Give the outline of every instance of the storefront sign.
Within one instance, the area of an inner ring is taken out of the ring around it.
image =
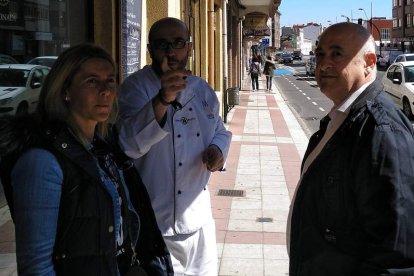
[[[245,16],[245,20],[243,22],[243,35],[246,36],[270,36],[270,29],[267,25],[267,18],[268,18],[265,14],[261,13],[250,13]]]
[[[243,29],[243,35],[246,36],[270,36],[270,29],[268,28],[264,29]]]
[[[23,4],[24,6],[23,1],[0,0],[0,26],[7,26],[24,27],[24,18],[23,13],[24,9]]]
[[[122,32],[121,37],[121,55],[122,79],[125,79],[129,75],[136,71],[140,68],[141,42],[141,20],[142,0],[122,0],[121,7]]]

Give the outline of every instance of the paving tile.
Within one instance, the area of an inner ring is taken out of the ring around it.
[[[232,209],[230,212],[230,218],[232,219],[236,219],[243,220],[241,219],[250,220],[256,220],[257,217],[261,217],[263,214],[261,209]]]
[[[262,207],[262,201],[257,199],[238,198],[234,198],[232,202],[232,206],[231,209],[261,209]]]
[[[237,219],[231,219],[229,220],[228,229],[230,231],[257,231],[262,232],[263,230],[263,224],[259,222],[256,222],[256,219],[252,220],[242,219],[243,220]]]
[[[221,262],[219,276],[264,276],[264,262],[262,258],[254,259],[232,258],[223,258]]]
[[[287,221],[285,220],[274,220],[271,222],[264,222],[263,225],[263,231],[266,232],[284,232],[286,231],[286,227]]]
[[[0,275],[11,275],[16,268],[16,258],[15,254],[9,253],[7,254],[0,254]]]
[[[228,244],[262,244],[263,242],[263,233],[258,231],[229,231],[226,236],[225,243]]]
[[[249,259],[263,259],[263,244],[226,244],[224,245],[223,254],[223,258],[229,258],[234,259],[232,258]]]
[[[9,219],[7,222],[3,224],[0,228],[0,253],[16,253],[15,244],[14,223],[10,220]]]
[[[284,232],[263,232],[263,243],[264,245],[268,244],[279,245],[285,245],[286,247],[286,233]]]
[[[269,276],[285,276],[289,275],[289,265],[287,261],[285,260],[271,260],[265,259],[264,262],[264,274],[262,275]]]
[[[5,207],[0,208],[0,226],[1,226],[10,220],[11,218],[9,210],[7,203],[6,205],[3,206]],[[2,186],[1,184],[0,186]]]

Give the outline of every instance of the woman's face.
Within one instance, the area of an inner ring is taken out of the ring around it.
[[[65,101],[67,101],[70,112],[73,117],[80,127],[82,129],[88,133],[93,130],[98,122],[103,122],[107,120],[111,112],[116,93],[116,80],[113,65],[108,61],[101,58],[91,58],[82,64],[79,70],[74,76],[72,81],[65,95]]]

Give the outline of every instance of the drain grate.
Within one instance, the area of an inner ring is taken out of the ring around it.
[[[244,197],[245,195],[245,191],[243,190],[233,190],[219,189],[218,193],[216,194],[219,196],[237,197]]]
[[[256,222],[273,222],[273,218],[265,217],[258,217],[256,220]]]

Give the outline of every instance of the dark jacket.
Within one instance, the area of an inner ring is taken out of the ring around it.
[[[277,69],[276,68],[274,63],[270,61],[267,60],[265,63],[263,71],[264,74],[270,76],[268,75],[273,75],[273,70]]]
[[[414,275],[414,141],[411,123],[394,105],[384,92],[381,84],[376,80],[355,101],[346,119],[305,173],[298,188],[292,212],[290,243],[290,275],[331,275],[378,275],[391,273],[395,275]],[[319,130],[310,139],[304,161],[324,135]]]
[[[61,123],[51,124],[43,124],[33,116],[2,120],[0,144],[1,164],[1,178],[4,185],[10,182],[10,173],[16,160],[27,150],[34,147],[46,149],[55,155],[63,172],[64,178],[60,205],[56,240],[53,253],[54,267],[57,275],[116,275],[117,260],[121,274],[128,269],[131,262],[133,252],[131,247],[125,246],[126,254],[121,258],[116,259],[116,248],[113,231],[108,231],[114,223],[112,199],[103,184],[93,156],[77,141],[65,125]],[[111,153],[119,168],[123,168],[125,182],[134,188],[129,197],[134,198],[135,206],[140,217],[140,229],[139,238],[137,244],[138,229],[137,225],[133,225],[131,218],[134,214],[124,209],[124,221],[130,233],[129,237],[136,246],[140,262],[150,275],[172,275],[172,267],[169,255],[157,226],[150,202],[144,186],[137,172],[133,167],[128,165],[129,160],[120,150],[117,144],[95,138],[93,145],[102,154]],[[120,195],[124,202],[128,202],[121,184]]]

